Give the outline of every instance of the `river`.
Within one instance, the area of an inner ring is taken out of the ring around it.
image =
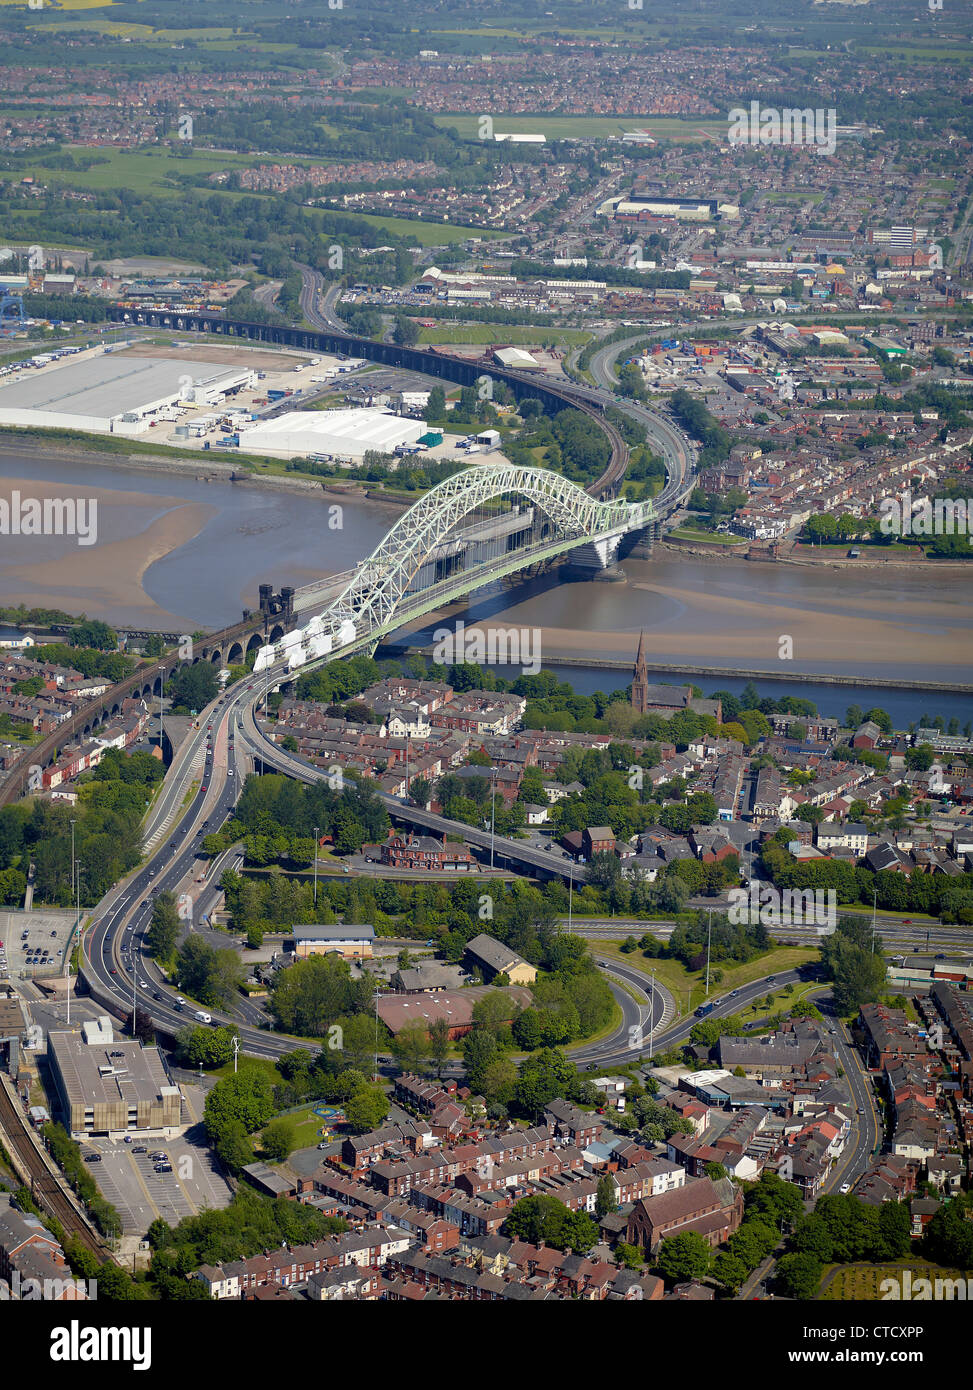
[[[617,688],[631,679],[628,672],[585,667],[586,656],[632,660],[643,629],[648,663],[664,663],[673,675],[650,674],[650,680],[678,679],[679,665],[856,675],[870,683],[867,691],[759,680],[762,694],[804,693],[828,713],[843,713],[848,704],[881,704],[905,724],[925,713],[973,719],[973,696],[919,694],[887,689],[882,680],[900,678],[962,683],[973,680],[973,629],[966,571],[836,569],[719,560],[660,550],[650,561],[625,559],[626,583],[559,582],[555,574],[479,592],[451,616],[538,629],[542,652],[578,664],[551,668],[582,691]],[[324,493],[298,493],[135,468],[11,453],[0,454],[0,495],[73,496],[97,500],[97,543],[83,547],[71,536],[3,536],[0,540],[0,601],[58,607],[121,624],[185,630],[222,627],[256,604],[259,582],[298,585],[347,568],[369,553],[402,511],[369,501],[341,502],[340,527],[330,525],[335,498]],[[704,690],[742,688],[743,679],[695,677]]]

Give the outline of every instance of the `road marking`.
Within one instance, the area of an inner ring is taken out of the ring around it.
[[[128,1157],[130,1162],[135,1171],[136,1177],[143,1192],[149,1204],[150,1209],[154,1212],[156,1217],[161,1216],[161,1212],[155,1204],[149,1191],[145,1183],[141,1172],[133,1154],[129,1150]]]

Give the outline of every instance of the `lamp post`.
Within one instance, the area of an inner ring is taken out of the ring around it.
[[[495,794],[496,778],[497,768],[492,769],[491,784],[491,833],[490,856],[490,862],[491,872],[494,868],[494,852],[495,830]]]
[[[568,928],[570,934],[572,930],[573,896],[573,859],[569,865],[569,905]]]
[[[872,930],[871,951],[874,955],[875,947],[876,923],[877,901],[877,887],[873,891],[873,907]]]
[[[711,939],[712,915],[712,910],[709,910],[708,915],[707,961],[706,968],[706,999],[709,995],[710,969]]]
[[[319,826],[314,826],[314,850],[313,873],[313,903],[316,909],[317,893],[317,871]]]
[[[373,994],[374,1013],[375,1023],[374,1050],[374,1063],[373,1080],[377,1082],[378,1078],[378,1017],[377,1006],[380,995],[380,992],[376,990]]]
[[[66,989],[66,1023],[70,1027],[70,1011],[71,989],[70,981],[71,973],[71,958],[73,951],[73,944],[75,937],[78,933],[80,921],[80,879],[82,871],[82,865],[77,865],[74,872],[76,901],[76,915],[75,922],[68,939],[65,959],[67,984]],[[74,824],[72,821],[72,836]]]
[[[160,668],[160,686],[159,709],[160,735],[160,752],[164,761],[164,714],[163,709],[164,687],[164,681],[166,670],[164,663]]]
[[[653,969],[650,973],[651,986],[650,989],[650,1016],[649,1023],[650,1027],[649,1038],[649,1054],[650,1060],[654,1053],[654,995],[655,973]]]

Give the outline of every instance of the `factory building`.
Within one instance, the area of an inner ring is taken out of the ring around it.
[[[330,411],[293,411],[272,419],[262,421],[241,433],[241,447],[250,452],[287,457],[328,455],[338,460],[361,461],[368,450],[391,454],[399,447],[415,445],[428,430],[424,420],[393,414],[378,408],[350,408]]]
[[[224,364],[160,357],[146,357],[110,351],[47,366],[32,374],[0,386],[0,425],[75,429],[98,433],[141,434],[149,429],[151,417],[174,404],[214,405],[240,389],[255,385],[256,373],[249,369],[229,368]]]

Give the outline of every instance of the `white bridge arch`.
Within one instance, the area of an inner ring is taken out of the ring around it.
[[[396,625],[396,613],[419,568],[467,515],[499,496],[517,496],[529,500],[548,521],[550,532],[543,545],[525,550],[513,569],[580,546],[598,546],[602,564],[608,563],[622,535],[649,525],[653,516],[651,502],[598,501],[566,478],[549,470],[523,467],[504,462],[467,468],[432,488],[402,515],[343,590],[318,616],[258,652],[254,670],[261,671],[285,662],[290,669],[327,657],[343,648],[373,644]],[[456,574],[454,587],[462,591],[463,573]],[[478,583],[490,582],[487,574]]]

